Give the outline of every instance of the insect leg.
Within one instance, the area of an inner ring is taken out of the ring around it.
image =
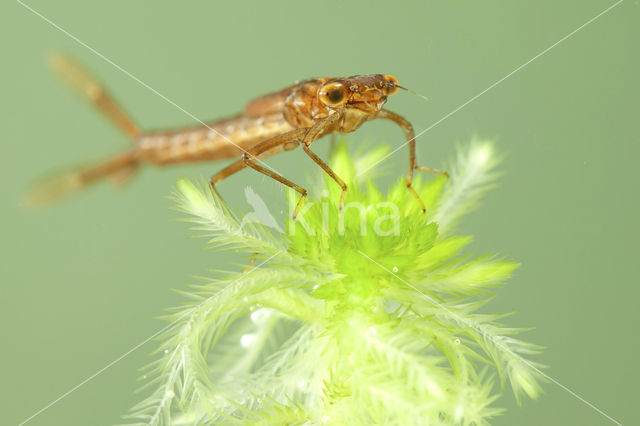
[[[289,180],[278,174],[258,164],[257,163],[255,158],[249,154],[243,154],[243,159],[248,166],[262,173],[287,186],[293,189],[302,195],[298,202],[295,208],[293,215],[293,219],[295,219],[303,203],[307,196],[307,190]]]
[[[308,156],[317,164],[341,187],[342,191],[339,203],[339,210],[342,210],[345,197],[346,196],[347,186],[343,180],[319,157],[315,153],[311,151],[310,146],[324,131],[334,125],[342,119],[342,113],[337,112],[323,119],[312,126],[304,137],[302,145],[303,149]]]
[[[294,211],[293,218],[295,219],[307,195],[307,190],[285,178],[273,171],[257,163],[258,158],[264,158],[279,152],[292,149],[298,146],[303,136],[310,129],[304,128],[300,128],[278,136],[263,142],[250,149],[243,154],[242,158],[219,172],[210,179],[210,183],[214,190],[217,183],[224,179],[248,166],[297,191],[301,196]]]
[[[339,203],[339,211],[342,211],[343,206],[345,197],[346,196],[347,186],[343,180],[319,157],[315,153],[311,151],[310,146],[304,143],[303,142],[302,147],[306,154],[328,174],[341,188],[342,190]]]
[[[245,273],[249,272],[256,261],[259,254],[258,252],[255,252],[245,267],[242,272]]]
[[[426,167],[418,166],[417,163],[415,147],[415,135],[412,124],[398,114],[383,109],[376,114],[376,118],[388,119],[399,125],[404,131],[409,147],[409,169],[406,180],[406,185],[408,190],[417,200],[423,212],[426,212],[426,207],[415,190],[412,186],[413,174],[415,169],[438,174],[448,176],[447,172],[437,169]]]

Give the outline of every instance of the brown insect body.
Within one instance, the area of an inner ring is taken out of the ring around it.
[[[150,132],[141,135],[135,141],[135,150],[140,161],[145,161],[160,166],[188,162],[212,161],[240,156],[245,152],[258,144],[275,136],[289,131],[293,129],[289,123],[284,119],[282,113],[276,113],[257,117],[242,115],[214,122],[201,126],[173,131]]]
[[[252,101],[246,106],[243,114],[233,117],[185,129],[144,133],[136,139],[135,144],[139,159],[159,166],[186,162],[209,161],[236,157],[264,141],[297,128],[310,128],[319,120],[327,117],[331,111],[327,106],[318,99],[318,91],[325,83],[339,79],[322,78],[308,80],[291,86],[280,91],[263,96]],[[320,136],[333,132],[348,133],[357,129],[362,123],[370,118],[368,113],[355,109],[348,112],[338,126],[325,129]],[[374,80],[368,76],[359,76],[344,80],[354,85],[357,80]],[[378,110],[386,100],[385,96],[375,102]],[[276,154],[275,150],[269,154]]]
[[[306,196],[306,190],[260,164],[261,159],[301,146],[307,155],[335,180],[342,189],[341,206],[347,189],[346,185],[323,160],[310,150],[310,145],[325,134],[354,132],[366,121],[378,118],[391,120],[403,128],[410,148],[410,169],[407,178],[407,187],[425,210],[422,202],[411,186],[414,168],[443,174],[436,169],[422,168],[416,165],[414,133],[411,124],[400,116],[382,108],[388,97],[396,93],[399,87],[396,77],[380,74],[355,76],[346,78],[321,78],[307,80],[251,101],[241,115],[185,129],[142,133],[99,84],[74,63],[63,57],[55,57],[53,66],[71,85],[82,93],[133,140],[134,148],[96,166],[81,169],[46,182],[30,194],[32,203],[40,204],[52,201],[107,175],[121,181],[132,175],[140,163],[149,163],[159,166],[189,162],[211,161],[236,157],[243,157],[210,178],[212,186],[247,166],[255,169],[296,190],[302,195],[296,209],[296,214]]]

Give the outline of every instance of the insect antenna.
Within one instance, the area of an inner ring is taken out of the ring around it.
[[[395,87],[404,90],[417,96],[423,99],[428,101],[429,100],[426,96],[414,91],[402,86],[396,84]]]

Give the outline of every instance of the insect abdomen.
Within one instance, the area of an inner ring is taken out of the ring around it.
[[[173,132],[159,132],[147,133],[138,138],[136,142],[139,158],[157,165],[162,165],[186,162],[211,161],[227,158],[238,157],[245,151],[261,142],[293,129],[283,118],[281,113],[256,118],[239,116],[197,127]]]

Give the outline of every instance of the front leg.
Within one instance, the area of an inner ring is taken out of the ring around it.
[[[306,154],[315,162],[341,187],[342,191],[340,198],[339,205],[339,211],[342,211],[343,206],[345,197],[346,196],[347,186],[343,180],[319,157],[311,151],[310,146],[303,142],[302,147]]]
[[[409,147],[409,170],[406,179],[406,186],[410,193],[415,197],[424,213],[426,212],[426,207],[415,190],[412,186],[413,174],[416,169],[423,171],[439,174],[448,177],[448,173],[442,170],[426,167],[418,166],[417,163],[415,148],[415,135],[413,127],[408,121],[398,114],[383,109],[376,114],[375,118],[387,119],[392,121],[399,125],[404,131]]]
[[[319,121],[310,128],[302,142],[302,147],[306,154],[317,164],[341,187],[342,191],[339,203],[339,211],[342,211],[345,197],[346,197],[347,185],[321,158],[311,151],[310,146],[317,138],[327,130],[330,130],[334,126],[343,118],[343,111],[337,111],[327,117]]]

